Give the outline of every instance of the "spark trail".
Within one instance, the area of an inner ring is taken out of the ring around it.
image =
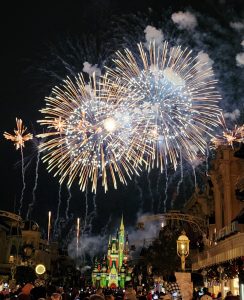
[[[61,205],[61,198],[62,184],[59,184],[58,198],[58,202],[57,211],[56,217],[54,225],[54,234],[55,238],[57,238],[59,233],[58,229],[57,228],[59,224],[60,207]]]
[[[27,213],[26,218],[28,221],[30,217],[31,219],[31,214],[36,201],[36,194],[38,179],[38,173],[40,158],[40,152],[41,151],[37,150],[37,157],[35,169],[35,181],[34,186],[32,192],[32,202],[29,204]]]
[[[194,181],[194,185],[195,189],[197,187],[197,183],[196,172],[195,167],[196,166],[192,165],[193,175]]]
[[[88,190],[86,187],[85,198],[85,213],[83,223],[81,233],[81,235],[82,237],[85,233],[87,228],[87,220],[89,207],[88,200]]]
[[[154,208],[154,199],[151,185],[150,172],[148,169],[147,175],[148,189],[151,202],[151,212],[153,212]]]
[[[33,138],[33,135],[29,133],[25,133],[27,129],[26,126],[25,128],[21,119],[16,118],[16,125],[17,129],[14,129],[14,134],[9,134],[8,132],[4,132],[3,136],[4,134],[5,139],[12,141],[14,143],[16,150],[20,149],[21,153],[21,159],[22,179],[22,183],[23,185],[21,193],[20,204],[18,213],[21,215],[21,210],[23,205],[23,201],[24,191],[26,186],[25,181],[25,173],[24,164],[23,147],[25,146],[25,142]]]
[[[143,198],[143,192],[142,188],[141,188],[137,178],[137,176],[134,177],[134,181],[137,191],[138,189],[139,195],[139,207],[138,209],[139,213],[143,211],[143,205],[144,207]]]
[[[67,200],[67,204],[65,213],[66,219],[67,221],[69,218],[69,214],[68,216],[69,211],[70,201],[72,197],[71,192],[69,187],[67,185],[68,196]]]
[[[23,150],[21,147],[21,162],[22,178],[22,185],[23,185],[22,187],[20,200],[20,204],[18,212],[19,215],[21,215],[21,212],[23,204],[23,200],[25,188],[26,188],[25,178],[24,163]]]
[[[166,167],[165,170],[165,181],[166,179],[165,184],[165,188],[164,195],[165,195],[163,203],[163,210],[164,214],[166,212],[166,208],[168,197],[168,172]]]

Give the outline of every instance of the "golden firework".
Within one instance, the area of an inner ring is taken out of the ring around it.
[[[215,148],[219,148],[217,147],[224,145],[233,147],[233,144],[234,142],[239,143],[244,143],[244,123],[242,126],[234,125],[236,126],[232,129],[234,130],[227,129],[226,126],[222,136],[217,136],[215,137],[211,140],[215,147]]]
[[[141,133],[138,129],[141,116],[136,116],[131,108],[133,104],[127,96],[122,85],[119,85],[117,81],[111,82],[106,76],[97,81],[95,77],[86,84],[82,75],[80,73],[74,81],[68,78],[64,82],[63,86],[54,88],[51,96],[46,98],[46,108],[42,109],[41,113],[45,115],[45,119],[37,121],[42,125],[47,126],[47,132],[37,136],[45,139],[40,146],[40,150],[45,153],[43,160],[48,162],[48,170],[56,170],[55,175],[59,175],[61,184],[67,178],[69,187],[77,177],[81,190],[84,191],[91,182],[91,190],[96,192],[98,182],[100,178],[106,192],[108,188],[108,183],[110,180],[116,189],[118,180],[124,184],[127,182],[126,177],[130,178],[133,173],[137,174],[143,162],[143,157],[146,151],[150,151],[141,143]]]
[[[21,119],[16,118],[16,123],[17,129],[14,129],[14,134],[11,134],[7,132],[4,132],[4,136],[7,140],[11,140],[14,144],[16,148],[16,150],[21,149],[25,146],[25,142],[26,142],[31,139],[33,139],[33,135],[29,133],[25,133],[27,129],[26,126],[25,128]]]

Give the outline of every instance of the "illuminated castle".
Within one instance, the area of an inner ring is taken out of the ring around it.
[[[127,261],[129,252],[128,235],[125,236],[125,231],[123,222],[123,218],[122,216],[120,227],[117,233],[116,237],[109,238],[107,255],[101,262],[95,261],[94,268],[92,272],[92,280],[93,286],[98,287],[121,288],[125,288],[125,282],[131,280],[131,274],[132,270],[127,267]]]

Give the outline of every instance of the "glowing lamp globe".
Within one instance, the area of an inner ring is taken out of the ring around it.
[[[45,273],[46,272],[46,268],[43,264],[39,264],[35,267],[35,271],[37,275],[41,275]]]
[[[182,234],[178,237],[177,244],[177,255],[181,257],[182,256],[187,257],[189,254],[189,245],[190,241],[186,235],[184,231],[182,231]]]

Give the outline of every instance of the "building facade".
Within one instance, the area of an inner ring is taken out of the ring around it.
[[[37,223],[33,221],[23,221],[19,215],[10,212],[0,211],[0,241],[1,239],[0,248],[0,278],[8,280],[15,277],[16,269],[19,267],[29,267],[34,270],[35,266],[39,264],[45,265],[46,269],[49,273],[52,273],[52,262],[56,260],[58,256],[58,248],[56,243],[48,244],[47,240],[43,239]]]
[[[203,252],[198,253],[193,259],[192,270],[201,272],[205,280],[205,284],[209,286],[210,290],[214,293],[221,291],[223,296],[230,290],[237,295],[240,291],[240,283],[242,283],[242,276],[244,269],[244,174],[244,156],[240,149],[227,146],[219,146],[216,152],[216,157],[212,160],[208,180],[208,193],[204,195],[205,201],[200,199],[198,195],[191,205],[187,204],[189,209],[196,213],[193,209],[197,207],[202,217],[208,218],[209,222],[209,228],[207,233]]]

